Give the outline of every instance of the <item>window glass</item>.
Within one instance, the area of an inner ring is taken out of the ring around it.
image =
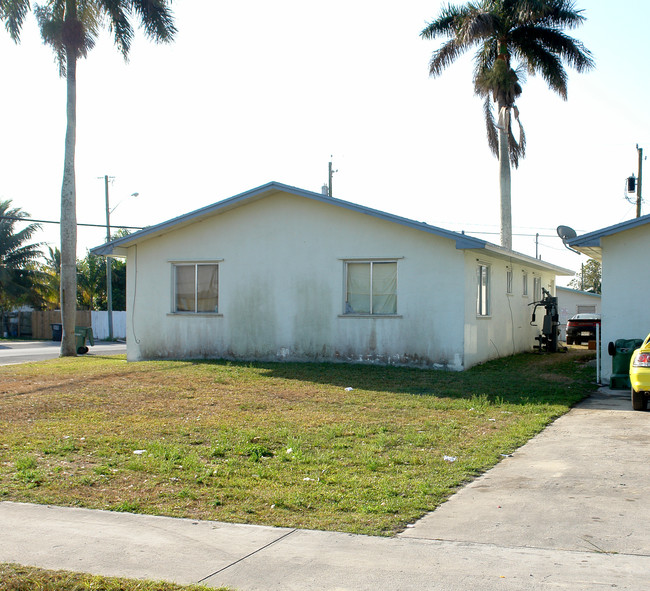
[[[174,266],[175,270],[175,312],[212,313],[218,313],[218,264],[180,264]]]
[[[202,312],[213,313],[218,312],[218,265],[210,264],[197,265],[197,312]]]
[[[508,269],[506,275],[506,293],[508,294],[512,294],[513,292],[513,271],[510,269]]]
[[[489,267],[486,265],[478,265],[477,272],[477,315],[484,316],[489,315]]]
[[[195,312],[195,265],[177,265],[175,269],[176,281],[176,311],[181,312]]]
[[[348,263],[347,268],[347,288],[346,313],[369,314],[371,310],[370,303],[370,284],[370,275],[371,267],[370,263]]]
[[[395,314],[397,297],[396,293],[397,281],[397,264],[394,262],[378,262],[372,264],[372,314]]]
[[[346,291],[345,314],[389,315],[397,313],[397,263],[393,261],[382,261],[372,262],[347,262],[346,267],[347,276],[346,285]]]
[[[522,293],[524,296],[528,295],[528,274],[524,272],[523,277],[523,282]]]

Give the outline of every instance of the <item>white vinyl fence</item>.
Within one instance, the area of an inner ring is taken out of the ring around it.
[[[105,340],[109,338],[108,315],[108,311],[91,311],[91,318],[92,328],[94,338],[98,340]],[[126,340],[126,311],[112,311],[113,331],[113,338]]]

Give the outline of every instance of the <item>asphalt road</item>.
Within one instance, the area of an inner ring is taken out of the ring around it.
[[[0,341],[0,366],[45,360],[59,357],[60,347],[60,343],[52,341],[3,341]],[[90,346],[88,356],[99,355],[114,355],[126,353],[126,344],[122,342],[104,342],[102,341]]]

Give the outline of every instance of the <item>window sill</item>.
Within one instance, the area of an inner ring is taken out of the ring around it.
[[[339,314],[337,318],[370,318],[375,319],[380,318],[402,318],[402,315],[394,314],[387,314],[383,315],[379,314]]]
[[[478,315],[477,313],[476,318],[479,319],[490,319],[493,317],[490,315]]]
[[[199,317],[223,317],[223,313],[210,313],[206,312],[204,313],[182,312],[172,312],[167,314],[167,316],[172,317],[192,317],[190,318]]]

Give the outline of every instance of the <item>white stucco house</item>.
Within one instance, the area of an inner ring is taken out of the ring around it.
[[[532,349],[540,327],[530,325],[532,303],[543,287],[554,293],[556,275],[573,275],[571,271],[475,238],[316,193],[273,182],[93,249],[93,254],[127,257],[127,358],[133,360],[172,358],[211,358],[277,360],[370,362],[462,370],[489,359]]]
[[[556,286],[556,295],[558,300],[560,340],[566,340],[566,326],[568,319],[577,314],[582,313],[601,314],[601,295],[596,293],[573,289],[566,287]]]
[[[650,309],[643,299],[650,291],[650,262],[646,256],[650,249],[650,214],[576,237],[568,241],[569,246],[602,263],[602,298],[601,302],[602,334],[601,344],[602,372],[601,377],[603,382],[608,383],[612,368],[610,358],[607,353],[608,343],[621,339],[644,339],[650,331]]]

